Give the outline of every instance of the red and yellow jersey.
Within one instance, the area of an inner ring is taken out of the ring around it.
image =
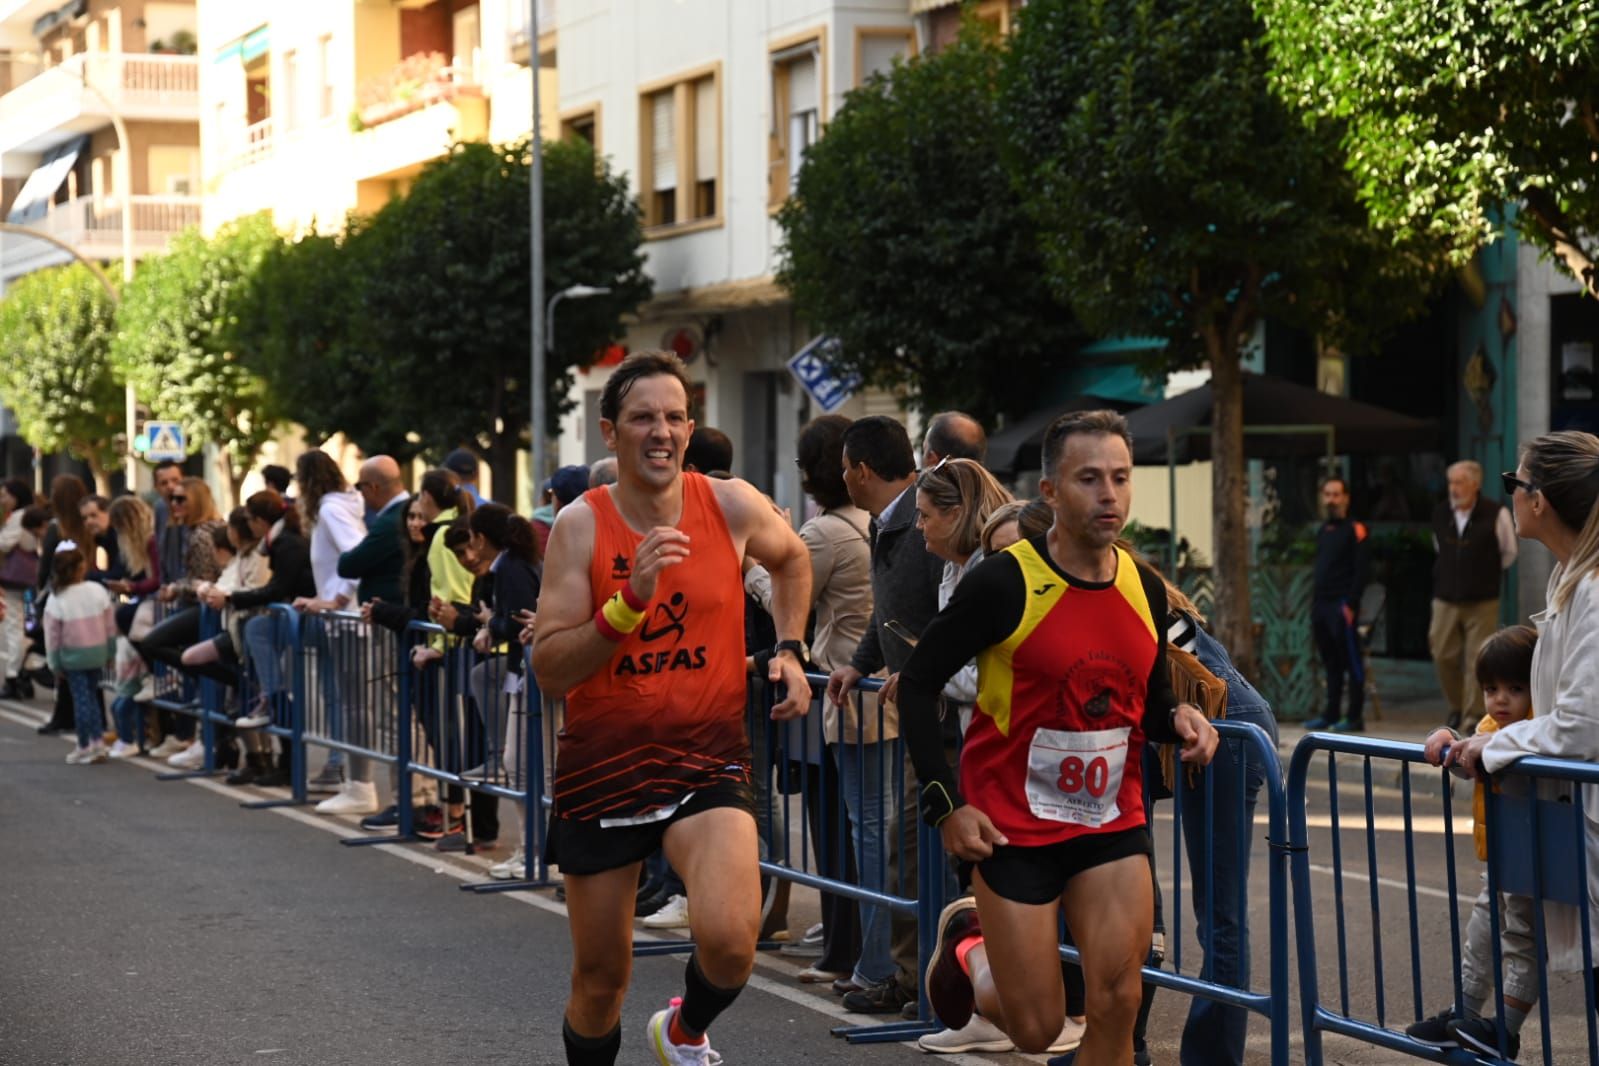
[[[901,722],[911,743],[923,785],[938,781],[938,767],[916,735],[923,732],[921,697],[939,690],[948,674],[975,655],[979,674],[977,703],[960,755],[959,790],[964,800],[982,810],[1014,845],[1048,845],[1086,834],[1115,832],[1144,825],[1142,755],[1148,733],[1158,740],[1170,740],[1169,712],[1174,703],[1165,667],[1164,632],[1156,623],[1167,611],[1163,583],[1118,548],[1115,579],[1101,584],[1073,580],[1048,559],[1043,538],[1020,542],[979,566],[962,583],[946,610],[931,624],[901,677]]]
[[[696,473],[684,473],[684,509],[677,527],[690,537],[690,558],[663,571],[642,623],[620,643],[606,666],[568,692],[565,725],[558,738],[554,799],[557,816],[580,819],[648,820],[651,811],[668,811],[695,789],[721,779],[748,781],[750,756],[745,724],[744,597],[741,568],[726,521],[709,480]],[[630,528],[615,506],[608,486],[590,490],[584,497],[595,517],[594,548],[589,572],[595,611],[631,578],[633,557],[643,536]]]

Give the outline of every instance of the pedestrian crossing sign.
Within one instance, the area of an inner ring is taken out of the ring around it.
[[[171,461],[184,461],[187,457],[186,439],[180,423],[167,421],[162,422],[150,421],[145,424],[145,436],[148,441],[148,446],[145,452],[146,459],[154,462]]]

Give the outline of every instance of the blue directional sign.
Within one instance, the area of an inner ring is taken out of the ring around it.
[[[835,338],[823,335],[814,339],[791,358],[787,364],[789,370],[810,396],[822,413],[831,413],[846,402],[863,381],[859,374],[842,374],[834,369],[833,363],[840,349],[840,342]]]
[[[180,423],[167,421],[146,421],[144,435],[149,443],[144,456],[152,462],[173,461],[184,461],[187,457],[186,438]]]

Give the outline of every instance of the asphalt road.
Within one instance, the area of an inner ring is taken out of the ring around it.
[[[237,806],[243,792],[212,781],[157,782],[151,761],[78,768],[61,762],[68,743],[34,734],[39,709],[0,704],[0,988],[0,1066],[269,1063],[561,1063],[559,1024],[569,965],[564,909],[547,891],[476,896],[458,890],[495,858],[447,857],[419,846],[340,847],[335,838],[357,833],[352,820],[322,818],[303,810],[249,811]],[[1445,839],[1438,791],[1415,796],[1416,932],[1410,933],[1401,796],[1380,777],[1374,805],[1378,922],[1374,922],[1364,809],[1357,782],[1340,786],[1350,1015],[1375,1020],[1377,987],[1373,927],[1381,928],[1385,1021],[1401,1026],[1413,1018],[1412,939],[1422,962],[1422,1005],[1429,1014],[1451,998],[1452,964],[1445,848],[1457,854],[1462,924],[1477,883],[1467,794],[1456,797],[1456,836]],[[849,1046],[829,1035],[831,1025],[870,1020],[844,1014],[836,999],[795,982],[799,962],[764,953],[748,990],[713,1033],[728,1064],[833,1061],[867,1064],[930,1061],[907,1045]],[[1336,907],[1325,787],[1311,794],[1312,882],[1323,1003],[1339,1004]],[[642,1031],[648,1016],[681,988],[681,958],[639,958],[624,1018],[623,1063],[648,1062]],[[1551,992],[1557,1063],[1586,1059],[1580,982],[1558,977]],[[1269,964],[1267,861],[1263,840],[1257,842],[1250,884],[1255,987],[1263,989]],[[1174,1064],[1187,1000],[1162,992],[1149,1027],[1155,1062]],[[1178,931],[1171,893],[1170,822],[1163,813],[1155,825],[1170,928],[1184,940],[1181,971],[1193,975],[1201,958],[1187,917]],[[1327,1038],[1327,1062],[1370,1064],[1415,1060],[1339,1038]],[[795,889],[790,927],[801,931],[816,915],[814,893]],[[1249,1063],[1268,1063],[1268,1029],[1261,1018],[1251,1024]],[[950,1056],[956,1064],[1043,1062],[1041,1056]],[[1293,986],[1293,1061],[1302,1061],[1296,979]],[[1521,1062],[1541,1059],[1535,1015]]]

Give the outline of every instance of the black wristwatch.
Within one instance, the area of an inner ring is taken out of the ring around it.
[[[792,652],[803,666],[810,661],[809,650],[803,640],[790,639],[788,640],[780,640],[773,646],[772,653],[773,657],[782,652]]]

